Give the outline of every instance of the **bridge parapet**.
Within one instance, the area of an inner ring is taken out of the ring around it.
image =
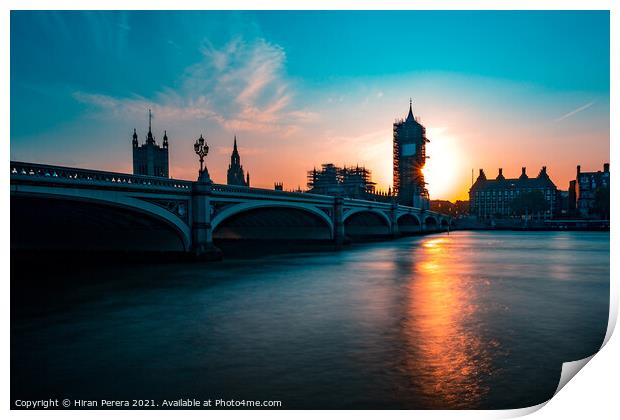
[[[11,161],[10,173],[12,178],[21,178],[26,179],[41,178],[55,181],[62,180],[85,183],[102,183],[120,185],[128,185],[144,187],[170,188],[190,192],[193,182],[189,181],[148,176],[136,175],[95,170],[40,164]]]
[[[391,203],[382,202],[356,199],[346,198],[345,197],[344,202],[345,206],[358,207],[371,207],[375,209],[382,209],[387,210],[391,209],[392,205]]]
[[[281,191],[270,189],[250,187],[226,185],[222,184],[213,184],[211,191],[212,191],[213,195],[233,195],[237,196],[242,195],[260,196],[273,197],[279,199],[288,199],[315,200],[327,203],[332,203],[335,197],[302,192]]]

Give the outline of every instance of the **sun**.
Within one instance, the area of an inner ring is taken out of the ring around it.
[[[453,199],[457,197],[459,192],[459,187],[462,182],[461,178],[464,171],[458,139],[447,134],[445,129],[437,129],[429,128],[427,135],[431,142],[426,145],[427,155],[429,158],[426,162],[423,172],[429,193],[431,199]]]

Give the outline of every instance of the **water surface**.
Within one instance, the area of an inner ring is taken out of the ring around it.
[[[37,280],[47,286],[17,287],[16,283],[30,284],[32,273],[13,266],[11,341],[11,398],[133,399],[228,398],[255,400],[281,400],[284,408],[515,408],[537,404],[550,398],[558,385],[562,362],[584,358],[599,349],[605,334],[609,303],[609,233],[587,232],[454,232],[351,247],[341,252],[288,255],[205,264],[110,265],[102,262],[86,269],[66,268],[59,274],[44,271]]]

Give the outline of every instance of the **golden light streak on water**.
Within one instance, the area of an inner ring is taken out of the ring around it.
[[[467,272],[467,262],[463,260],[456,260],[450,252],[451,239],[447,237],[426,239],[413,258],[419,262],[414,266],[409,287],[408,320],[406,327],[406,334],[411,350],[411,358],[407,363],[412,378],[417,378],[422,387],[421,392],[428,397],[432,396],[442,408],[455,408],[463,406],[474,406],[488,391],[482,382],[482,377],[489,372],[489,356],[476,325],[473,321],[480,309],[476,302],[476,290],[468,279],[457,274],[461,272]]]

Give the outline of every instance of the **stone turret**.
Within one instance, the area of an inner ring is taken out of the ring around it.
[[[249,186],[249,173],[245,176],[244,172],[243,167],[240,162],[240,155],[238,151],[236,135],[234,137],[233,150],[231,156],[231,161],[227,173],[227,184],[230,185],[245,186]]]

